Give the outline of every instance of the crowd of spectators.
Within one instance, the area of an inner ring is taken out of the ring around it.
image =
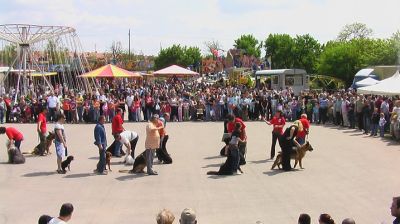
[[[339,90],[335,91],[305,91],[295,95],[290,88],[279,90],[271,90],[262,85],[258,88],[250,88],[241,85],[232,86],[221,83],[208,84],[204,82],[190,81],[180,81],[175,78],[161,82],[140,84],[128,82],[106,81],[99,82],[100,87],[89,93],[78,92],[56,84],[52,91],[32,92],[25,96],[20,96],[15,100],[15,91],[11,90],[8,94],[4,93],[0,100],[0,122],[35,122],[43,106],[49,109],[48,120],[54,122],[57,111],[64,113],[67,123],[96,123],[100,115],[106,115],[106,122],[110,122],[115,115],[117,107],[122,109],[124,118],[131,122],[147,121],[154,114],[170,113],[171,122],[194,121],[222,121],[229,113],[246,120],[254,121],[272,118],[277,110],[282,111],[287,120],[292,121],[299,119],[301,114],[306,113],[310,122],[318,124],[330,124],[363,130],[365,134],[377,135],[379,130],[381,137],[385,133],[389,133],[394,139],[400,139],[400,99],[398,95],[390,97],[358,94],[354,91]]]

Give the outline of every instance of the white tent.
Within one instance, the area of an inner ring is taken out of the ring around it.
[[[380,81],[372,78],[371,77],[367,77],[369,78],[366,78],[360,81],[356,82],[356,85],[359,87],[364,87],[374,85],[380,83]]]
[[[356,89],[358,93],[366,94],[385,95],[400,95],[400,75],[399,71],[395,71],[397,72],[391,77],[383,80],[378,83],[378,84],[360,88]]]

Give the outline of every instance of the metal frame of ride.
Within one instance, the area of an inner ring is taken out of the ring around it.
[[[53,87],[52,82],[61,84],[69,89],[90,91],[90,86],[89,79],[83,78],[78,78],[77,76],[90,70],[89,64],[84,54],[82,46],[74,28],[63,26],[46,26],[23,24],[5,24],[0,26],[0,56],[0,64],[3,66],[8,66],[9,70],[5,73],[2,84],[6,91],[15,90],[15,101],[18,94],[27,94],[39,91],[53,91]],[[10,54],[5,51],[5,47],[16,49],[15,58],[10,60]],[[55,77],[45,76],[51,72],[58,72]],[[43,74],[38,78],[33,77],[32,72]],[[16,83],[12,73],[19,74]],[[18,69],[13,70],[14,66]]]

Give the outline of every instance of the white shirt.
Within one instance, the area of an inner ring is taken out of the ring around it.
[[[138,134],[136,132],[132,131],[122,131],[124,132],[120,133],[121,138],[120,142],[123,144],[126,144],[138,137]]]
[[[55,96],[51,96],[49,97],[48,97],[47,101],[49,108],[56,108],[57,105],[59,101],[57,97]]]
[[[51,219],[48,224],[66,224],[66,222],[63,222],[65,221],[58,219],[60,218],[54,217],[56,218]]]
[[[127,96],[126,99],[126,104],[129,106],[127,107],[131,107],[134,97],[132,96]]]

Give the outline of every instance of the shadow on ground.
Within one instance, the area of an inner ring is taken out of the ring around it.
[[[90,173],[80,173],[78,174],[72,174],[64,176],[64,178],[82,178],[92,176],[96,174]]]
[[[120,181],[125,181],[132,180],[134,179],[143,177],[147,176],[149,176],[143,173],[139,173],[137,174],[131,174],[123,176],[121,176],[114,179],[116,179]]]
[[[29,173],[22,175],[25,177],[35,177],[44,176],[48,176],[56,174],[58,174],[54,171],[50,172],[35,172]]]

